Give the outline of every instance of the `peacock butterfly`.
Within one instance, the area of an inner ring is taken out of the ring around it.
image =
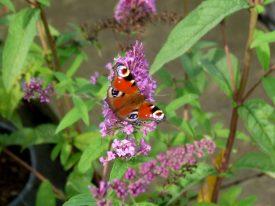
[[[143,122],[153,121],[158,122],[164,120],[165,116],[162,110],[153,104],[147,101],[145,96],[141,94],[139,89],[131,73],[129,68],[123,64],[116,64],[113,68],[115,74],[110,87],[107,92],[107,97],[106,101],[110,107],[119,119],[135,124],[139,125]]]

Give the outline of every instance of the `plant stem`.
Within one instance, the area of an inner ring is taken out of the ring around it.
[[[242,97],[246,87],[249,75],[250,70],[252,50],[250,49],[250,45],[253,39],[254,31],[255,30],[258,17],[258,14],[254,5],[250,9],[249,31],[246,45],[245,50],[243,68],[240,85],[239,89],[234,91],[234,100],[238,105],[239,106],[242,102]],[[238,107],[234,107],[231,112],[230,131],[227,141],[226,148],[224,154],[222,158],[221,165],[218,165],[217,169],[219,174],[221,174],[227,171],[229,164],[230,157],[234,143],[237,129],[239,115],[238,117]],[[217,203],[220,189],[223,178],[220,176],[218,176],[214,186],[214,188],[212,196],[212,202],[213,202]],[[255,4],[259,3],[256,0]]]
[[[224,49],[226,56],[227,67],[230,75],[231,87],[234,92],[236,90],[235,81],[234,72],[231,59],[229,46],[228,45],[226,31],[226,23],[224,19],[220,24],[221,26],[221,32],[223,41]]]
[[[221,187],[222,190],[230,187],[242,184],[246,182],[255,180],[256,178],[260,178],[265,176],[265,173],[261,172],[256,174],[255,174],[251,176],[242,178],[243,179],[239,179],[228,183],[226,183],[223,185]],[[196,193],[195,195],[189,198],[189,200],[193,200],[197,199],[198,195]]]
[[[187,191],[188,191],[188,189],[197,184],[196,183],[196,182],[191,184],[187,187],[182,189],[177,195],[172,198],[167,202],[166,206],[168,206],[175,202],[177,200]]]
[[[42,31],[43,34],[45,30],[45,37],[46,35],[48,46],[49,44],[50,50],[51,48],[54,69],[57,71],[61,71],[61,69],[59,59],[57,53],[57,51],[55,43],[50,33],[49,25],[47,20],[45,12],[40,3],[34,0],[27,0],[25,1],[31,5],[31,6],[40,10],[40,16],[43,26],[44,26],[44,31]],[[41,35],[40,37],[43,39],[42,44],[42,45],[46,44],[43,42],[45,42],[43,36]],[[39,31],[41,32],[41,30]]]
[[[53,64],[56,71],[61,71],[61,69],[59,59],[57,53],[56,45],[50,33],[49,25],[47,21],[46,15],[44,9],[40,6],[42,5],[38,4],[38,7],[40,10],[41,19],[44,26],[45,31],[48,42],[48,44],[50,47],[52,52],[53,60]]]
[[[275,72],[275,63],[274,65],[271,65],[270,69],[253,85],[244,96],[242,99],[242,102],[244,102],[254,91],[260,84],[261,83],[263,78],[269,76],[274,70]]]
[[[188,15],[189,11],[189,2],[190,4],[189,0],[183,0],[184,8],[183,6],[184,12],[184,17]]]
[[[238,95],[237,97],[239,101],[245,91],[249,75],[250,68],[251,62],[251,58],[252,50],[250,47],[251,44],[253,40],[254,31],[255,29],[258,17],[258,14],[255,7],[252,7],[250,10],[250,17],[249,30],[248,39],[246,45],[244,58],[244,62],[242,75],[240,83],[240,87],[238,91]]]
[[[22,166],[26,169],[34,174],[39,180],[43,182],[44,181],[48,180],[50,182],[46,177],[32,167],[24,161],[7,149],[3,149],[5,150],[3,152],[13,159]],[[53,191],[54,191],[57,197],[61,200],[65,200],[65,194],[51,183]]]
[[[110,161],[109,161],[103,166],[102,179],[103,180],[107,181],[108,180],[107,176],[109,168],[109,165]],[[110,143],[109,141],[108,152],[111,148],[112,142],[112,137]]]
[[[59,60],[58,56],[55,42],[50,32],[49,25],[47,19],[46,14],[43,8],[40,3],[34,0],[26,0],[26,2],[32,6],[34,8],[36,8],[40,10],[40,15],[43,26],[39,23],[38,22],[38,27],[39,37],[45,54],[47,55],[50,47],[50,49],[52,54],[52,63],[51,67],[56,71],[62,71]],[[72,103],[68,97],[64,95],[57,104],[57,106],[59,114],[64,116],[72,107]],[[76,131],[80,133],[81,131],[81,125],[77,123],[76,127]]]

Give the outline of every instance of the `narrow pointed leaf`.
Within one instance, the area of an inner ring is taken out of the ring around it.
[[[3,57],[3,81],[5,88],[9,91],[15,83],[18,78],[22,72],[27,55],[34,38],[36,34],[36,22],[39,17],[39,10],[30,8],[19,11],[12,19],[9,28],[7,39],[4,46],[2,59]]]
[[[205,0],[194,10],[185,18],[179,22],[171,32],[168,37],[166,42],[157,55],[151,67],[151,74],[153,74],[159,70],[164,64],[178,57],[184,53],[189,49],[202,37],[209,31],[219,23],[227,16],[235,12],[249,7],[248,0]]]

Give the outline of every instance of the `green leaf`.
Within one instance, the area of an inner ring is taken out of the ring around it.
[[[78,54],[70,67],[67,71],[66,73],[67,77],[72,77],[77,71],[80,67],[80,66],[82,63],[87,57],[85,54],[85,53],[82,52]]]
[[[28,147],[28,146],[41,144],[48,143],[57,143],[60,137],[59,136],[54,134],[55,129],[56,129],[55,125],[48,124],[44,124],[39,126],[35,128],[24,128],[14,132],[9,135],[7,134],[0,134],[0,145],[6,145],[4,146],[15,145],[20,145],[24,148]]]
[[[263,44],[266,44],[270,43],[275,42],[275,31],[271,31],[273,32],[263,33],[261,33],[256,36],[258,37],[254,39],[251,45],[251,48],[254,48],[259,46]]]
[[[123,177],[124,174],[128,167],[127,162],[123,161],[119,159],[116,159],[113,164],[109,179],[111,180],[115,179],[119,179]]]
[[[178,182],[184,189],[179,193],[168,201],[167,205],[171,205],[175,200],[180,199],[181,195],[182,197],[182,192],[187,191],[189,187],[190,187],[196,184],[200,181],[202,180],[209,175],[215,174],[214,173],[214,169],[208,165],[204,163],[201,163],[197,165],[198,166],[191,171],[193,172],[190,172],[186,173],[184,177],[179,178]]]
[[[223,193],[222,193],[219,203],[219,205],[226,206],[230,206],[237,205],[237,199],[241,193],[242,191],[242,189],[241,188],[236,186],[237,187],[232,187]]]
[[[61,163],[63,166],[65,165],[72,151],[72,147],[68,142],[64,142],[62,146],[60,157]]]
[[[237,169],[256,169],[265,172],[275,172],[275,166],[270,157],[267,155],[263,153],[259,152],[249,152],[243,156],[234,163],[233,167]]]
[[[99,134],[95,136],[91,136],[91,137],[93,140],[91,144],[85,149],[82,155],[78,164],[78,168],[80,172],[84,173],[85,172],[89,169],[91,168],[92,164],[93,161],[98,159],[107,148],[107,141],[104,141]]]
[[[37,0],[37,1],[45,6],[50,6],[50,0]]]
[[[240,115],[243,120],[248,131],[251,135],[251,137],[265,153],[271,156],[275,156],[275,142],[274,138],[275,134],[275,128],[274,119],[273,122],[271,120],[274,115],[274,108],[266,103],[262,100],[258,99],[254,99],[246,102],[238,109],[238,111]]]
[[[257,197],[255,196],[251,196],[247,197],[239,201],[238,206],[252,206],[256,205]]]
[[[153,74],[159,70],[164,64],[178,57],[184,53],[194,45],[198,40],[227,16],[235,12],[249,7],[248,1],[244,0],[208,0],[203,2],[185,18],[178,23],[169,35],[168,39],[157,55],[151,67],[151,74]]]
[[[201,202],[203,203],[197,203],[193,206],[219,206],[217,204],[211,203],[205,203]]]
[[[75,107],[69,111],[63,118],[60,122],[57,128],[55,133],[57,134],[58,133],[66,128],[70,126],[76,122],[81,118],[81,116],[77,108]]]
[[[91,132],[83,133],[79,135],[74,138],[74,142],[73,142],[75,147],[82,151],[84,151],[89,145],[93,143],[95,137],[96,139],[96,136],[101,136],[101,135],[98,131],[95,131]]]
[[[74,107],[66,114],[60,122],[55,132],[56,134],[68,127],[70,126],[82,118],[82,117],[81,113],[80,113],[78,108]],[[94,107],[95,103],[96,102],[92,100],[90,101],[86,101],[85,103],[88,110],[88,111]]]
[[[76,96],[74,96],[73,99],[74,104],[78,111],[81,116],[82,119],[87,126],[89,125],[89,113],[88,109],[86,105],[80,97]]]
[[[183,95],[183,96],[176,99],[172,101],[167,105],[166,110],[168,116],[175,116],[176,114],[176,110],[185,105],[185,104],[196,103],[196,102],[198,99],[198,95],[194,94],[185,94],[187,95]]]
[[[59,143],[55,145],[55,146],[51,152],[51,160],[54,161],[57,157],[61,150],[63,145],[63,142],[59,142]]]
[[[110,85],[109,81],[107,81],[107,78],[99,78],[99,81],[102,80],[102,83],[100,82],[102,86],[100,90],[96,93],[96,96],[101,100],[103,100],[106,96],[106,92],[108,89]]]
[[[74,196],[68,200],[68,201],[63,204],[63,206],[96,206],[96,201],[95,201],[90,193],[86,193],[88,194],[81,194]]]
[[[73,153],[66,162],[66,164],[64,166],[64,170],[66,170],[66,171],[72,168],[79,160],[82,154],[81,152],[76,152],[78,153]]]
[[[2,75],[4,85],[7,90],[10,91],[12,87],[16,82],[21,73],[29,50],[34,38],[36,34],[36,22],[39,17],[39,10],[31,8],[27,8],[29,9],[24,9],[17,13],[11,21],[9,29],[8,34],[7,40],[6,40],[3,52],[3,77]]]
[[[264,77],[262,81],[264,89],[265,89],[266,94],[270,97],[274,104],[275,104],[275,88],[274,90],[275,86],[275,77]]]
[[[3,84],[2,79],[0,79],[0,96],[6,98],[1,98],[0,105],[0,115],[7,119],[10,119],[14,113],[14,112],[21,100],[23,96],[22,90],[20,85],[19,84],[14,87],[13,86],[12,92],[7,92]]]
[[[138,206],[156,206],[158,205],[148,202],[138,202],[140,203],[136,203],[133,205]]]
[[[268,43],[264,43],[260,44],[260,45],[256,47],[256,51],[257,57],[260,63],[264,70],[268,70],[269,69],[270,61],[270,48]],[[264,32],[259,30],[258,29],[255,33],[255,37],[253,38],[257,39],[258,36],[262,34],[264,34]]]
[[[15,12],[15,8],[12,2],[10,1],[12,0],[0,0],[0,4],[1,4],[7,7],[10,11]]]
[[[232,97],[233,94],[231,86],[231,75],[227,63],[226,55],[224,51],[225,50],[217,49],[211,49],[207,54],[204,59],[200,61],[200,63],[204,70],[210,74],[217,83],[221,89],[227,96]],[[234,80],[235,84],[238,84],[239,78],[238,61],[236,57],[234,55],[230,54],[231,63],[234,77]]]
[[[267,4],[271,4],[269,3],[275,2],[275,0],[264,0],[264,4],[266,5]]]
[[[202,63],[204,69],[216,80],[220,87],[227,95],[232,96],[233,92],[232,91],[232,87],[231,89],[230,83],[224,74],[214,64],[207,60],[204,60],[200,63]]]
[[[208,165],[204,163],[200,163],[194,170],[192,173],[187,173],[185,177],[184,178],[180,178],[179,182],[180,184],[183,188],[195,183],[196,183],[204,179],[205,177],[210,175],[214,173],[214,169]]]
[[[50,182],[46,180],[41,183],[39,188],[38,191],[36,198],[36,206],[46,205],[49,206],[55,206],[56,204],[55,196],[53,190],[52,191],[52,186]]]
[[[91,170],[90,170],[85,173],[84,174],[79,172],[77,169],[77,167],[75,167],[73,171],[74,172],[71,172],[66,183],[65,189],[66,193],[69,197],[82,193],[88,193],[89,191],[89,185],[91,185],[91,180],[93,175],[93,171]]]

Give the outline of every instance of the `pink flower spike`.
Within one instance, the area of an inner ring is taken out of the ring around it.
[[[155,122],[151,122],[144,124],[141,129],[142,132],[144,136],[147,136],[149,132],[151,132],[155,130],[157,126],[157,123]]]
[[[135,17],[136,20],[140,20],[139,19],[147,16],[150,14],[154,14],[156,13],[156,9],[155,0],[120,0],[117,5],[115,9],[114,17],[118,22],[123,23],[121,22],[126,22],[131,20],[131,18]]]
[[[25,82],[23,86],[24,98],[25,100],[29,101],[33,99],[39,99],[41,103],[49,103],[50,101],[50,96],[53,94],[54,90],[51,84],[50,84],[45,88],[42,87],[43,81],[40,79],[36,78],[32,78],[29,83]]]
[[[116,156],[114,152],[110,151],[108,151],[107,154],[107,161],[110,161],[116,158]]]
[[[99,72],[95,72],[94,75],[91,76],[90,79],[91,84],[94,85],[97,83],[97,80],[99,76]]]
[[[127,185],[123,182],[121,180],[115,179],[112,184],[112,188],[116,193],[117,197],[122,198],[120,199],[125,199],[128,195],[127,189]]]
[[[91,192],[95,198],[101,198],[105,197],[106,194],[109,186],[107,182],[103,181],[100,181],[99,186],[98,188],[94,186],[90,186],[89,188]]]
[[[135,197],[142,193],[144,193],[146,190],[146,186],[147,186],[145,182],[141,179],[135,182],[130,184],[128,188],[129,189],[129,193],[133,196]]]
[[[148,155],[151,150],[151,146],[142,138],[140,142],[140,146],[139,153],[141,153],[143,155]]]
[[[132,134],[134,132],[134,128],[133,125],[129,124],[127,124],[127,125],[123,127],[122,131],[128,135]]]
[[[128,180],[133,180],[134,179],[136,175],[136,171],[133,169],[132,168],[128,168],[124,175],[124,178]]]
[[[106,158],[102,157],[99,158],[100,163],[103,163],[101,164],[106,165],[108,161],[107,160]]]

